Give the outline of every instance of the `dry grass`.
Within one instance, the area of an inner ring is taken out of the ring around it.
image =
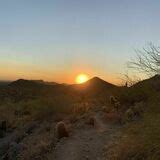
[[[41,124],[41,126],[36,129],[33,133],[25,138],[22,142],[25,146],[25,148],[21,154],[20,155],[20,159],[23,160],[45,160],[47,155],[53,147],[55,145],[56,141],[54,131],[54,125],[48,124],[48,122]]]
[[[129,159],[138,160],[158,160],[160,156],[160,124],[160,109],[158,106],[160,105],[159,100],[159,94],[157,98],[156,95],[154,98],[149,101],[146,109],[142,119],[140,121],[136,121],[131,123],[126,126],[126,129],[123,130],[123,136],[119,141],[117,145],[115,145],[108,150],[109,159],[112,160],[131,160]]]
[[[122,117],[121,113],[115,112],[108,112],[110,113],[105,113],[105,114],[103,118],[106,122],[115,123],[121,123]]]

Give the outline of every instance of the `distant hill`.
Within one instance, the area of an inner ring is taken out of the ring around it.
[[[141,81],[137,83],[130,87],[123,87],[117,92],[115,92],[115,95],[118,96],[121,102],[124,103],[134,104],[136,102],[145,101],[149,99],[151,97],[155,95],[160,93],[160,75],[156,75],[152,77]]]
[[[97,77],[95,77],[82,84],[76,84],[70,85],[62,84],[58,84],[54,82],[46,82],[42,80],[30,80],[20,79],[10,83],[2,90],[0,90],[0,97],[7,97],[11,98],[16,99],[16,101],[27,99],[33,99],[35,98],[47,96],[48,97],[63,96],[74,97],[78,97],[83,94],[84,96],[93,98],[98,96],[99,97],[106,97],[106,96],[111,94],[114,89],[120,88]]]
[[[6,84],[2,87],[0,87],[0,100],[6,99],[7,98],[15,100],[13,101],[18,101],[32,99],[48,97],[52,98],[57,97],[69,97],[66,99],[77,99],[81,97],[83,97],[91,99],[103,99],[104,102],[108,96],[113,95],[118,96],[122,103],[127,103],[125,102],[131,103],[135,101],[140,101],[146,99],[155,92],[159,92],[160,90],[160,75],[157,75],[153,77],[142,81],[130,87],[120,87],[113,84],[107,82],[98,77],[94,77],[86,82],[81,84],[75,84],[71,85],[63,84],[59,84],[52,82],[46,82],[42,80],[30,80],[20,79],[16,81],[9,83],[3,83]]]
[[[0,86],[5,86],[11,83],[11,81],[0,81]]]
[[[77,84],[73,85],[74,87],[78,89],[79,88],[87,89],[92,88],[100,88],[104,87],[107,88],[105,87],[110,88],[116,87],[116,86],[103,80],[98,77],[93,77],[93,78],[84,83],[80,84]]]
[[[30,80],[20,79],[18,80],[17,80],[9,84],[9,86],[16,87],[37,87],[45,85],[56,85],[59,83],[51,82],[46,82],[42,80]]]
[[[0,88],[0,100],[6,99],[7,98],[12,99],[15,101],[25,100],[30,99],[34,99],[39,97],[50,96],[54,96],[59,94],[63,91],[59,91],[61,90],[61,85],[53,82],[46,82],[42,80],[30,80],[21,79],[11,82],[4,86]]]
[[[98,77],[95,77],[87,81],[84,85],[88,85],[90,87],[105,87],[109,88],[118,87],[110,83],[105,81]]]
[[[115,89],[119,88],[118,86],[114,85],[103,80],[98,77],[93,77],[93,78],[84,83],[80,84],[76,84],[72,85],[72,87],[74,90],[87,95],[90,96],[106,96],[107,94],[111,94],[111,92]]]
[[[118,87],[101,79],[97,77],[95,77],[91,79],[86,82],[81,84],[76,84],[70,85],[63,83],[65,84],[59,84],[55,82],[46,82],[42,80],[30,80],[20,79],[10,83],[8,83],[8,86],[13,87],[30,87],[28,88],[37,87],[48,86],[52,87],[53,85],[55,88],[56,84],[58,86],[64,86],[70,88],[72,88],[78,90],[83,90],[98,89],[105,89],[103,88],[107,89],[111,89],[116,87]]]
[[[160,91],[160,75],[156,75],[152,77],[141,81],[132,86],[131,88],[143,88],[148,89],[149,92],[151,88],[152,89],[153,89],[157,91]]]

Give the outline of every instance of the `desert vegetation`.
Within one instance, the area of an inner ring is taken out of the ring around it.
[[[159,70],[159,61],[160,59],[159,48],[152,44],[149,44],[148,48],[143,48],[143,50],[137,50],[137,57],[129,63],[129,67],[140,71],[149,76],[153,76],[151,78],[143,81],[140,81],[134,85],[130,87],[125,89],[126,91],[118,93],[122,103],[127,106],[125,112],[124,116],[126,124],[122,131],[121,138],[117,139],[116,145],[111,145],[107,152],[107,158],[112,160],[124,160],[133,159],[138,160],[142,159],[149,160],[158,160],[160,156],[160,152],[159,129],[159,116],[160,118],[159,111],[159,89],[158,85],[160,81]],[[154,76],[153,74],[158,74]]]
[[[159,108],[160,88],[160,76],[156,75],[148,79],[130,85],[120,86],[115,86],[96,77],[82,84],[71,85],[55,84],[50,84],[39,81],[20,80],[4,85],[0,90],[0,159],[5,160],[46,160],[53,159],[57,160],[64,159],[70,160],[70,158],[75,159],[80,159],[81,155],[85,159],[94,159],[94,157],[100,157],[100,159],[121,160],[135,159],[136,160],[144,159],[151,160],[158,160],[160,152],[159,122],[160,112]],[[153,54],[149,54],[146,49],[147,56],[158,57],[159,50],[152,46],[151,47]],[[142,57],[141,61],[131,63],[137,66],[142,67],[139,63],[144,59]],[[146,71],[148,75],[149,70]],[[146,58],[143,53],[144,58]]]

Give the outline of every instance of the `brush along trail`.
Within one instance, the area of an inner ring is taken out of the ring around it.
[[[94,113],[95,121],[95,122],[94,126],[88,125],[82,120],[79,121],[74,128],[72,133],[69,138],[64,138],[59,141],[51,153],[49,154],[48,159],[51,160],[106,160],[106,154],[107,148],[115,143],[117,138],[120,137],[120,130],[121,126],[119,125],[112,124],[103,120],[103,113],[101,112],[96,112],[98,113]]]

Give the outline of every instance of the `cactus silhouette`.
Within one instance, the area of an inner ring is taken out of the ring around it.
[[[69,137],[69,132],[68,131],[65,123],[61,121],[62,122],[58,122],[56,126],[56,135],[58,139],[60,139],[64,137]]]

